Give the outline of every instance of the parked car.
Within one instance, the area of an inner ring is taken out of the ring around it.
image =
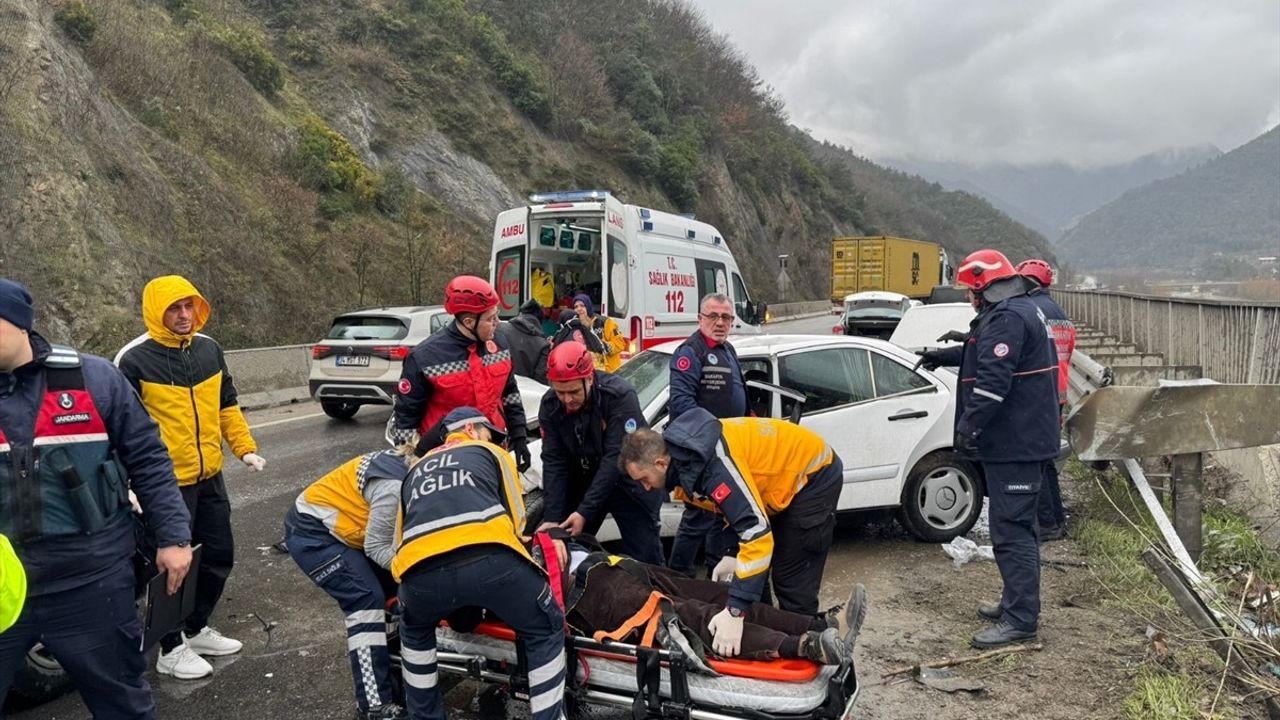
[[[833,328],[833,333],[881,338],[888,338],[905,312],[912,306],[912,301],[905,296],[897,293],[878,291],[868,291],[846,295],[843,312],[839,324]]]
[[[968,333],[970,322],[977,313],[968,302],[954,303],[928,304],[911,307],[903,316],[889,338],[889,342],[910,351],[933,349],[957,344],[958,340],[939,340],[948,332]]]
[[[757,415],[779,418],[799,417],[799,423],[820,433],[844,460],[844,485],[837,505],[840,512],[896,507],[900,524],[921,540],[943,542],[968,531],[978,519],[983,503],[983,480],[977,467],[952,449],[956,374],[912,369],[918,359],[913,353],[884,341],[862,337],[805,335],[735,337],[734,342],[748,383],[749,406]],[[669,342],[638,354],[617,371],[635,387],[647,421],[659,431],[666,425],[670,359],[679,342]],[[670,501],[662,510],[662,536],[675,535],[682,508]],[[530,444],[534,466],[525,474],[526,489],[542,487],[538,441]],[[608,519],[598,535],[603,540],[617,538],[617,528]],[[782,392],[769,390],[759,382],[777,385]]]
[[[323,339],[312,346],[309,387],[312,397],[320,403],[324,412],[333,418],[348,419],[354,416],[362,404],[392,404],[405,357],[420,341],[448,325],[450,318],[441,305],[416,307],[383,307],[360,310],[337,316]]]

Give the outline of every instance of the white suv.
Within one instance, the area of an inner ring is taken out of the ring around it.
[[[420,307],[381,307],[346,313],[335,318],[326,336],[312,347],[309,387],[312,397],[320,402],[325,413],[334,418],[349,419],[365,404],[391,404],[400,378],[404,359],[419,342],[448,324],[450,317],[441,306]]]

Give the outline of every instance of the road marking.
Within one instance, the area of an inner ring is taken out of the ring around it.
[[[254,430],[266,427],[303,420],[317,417],[321,417],[326,414],[324,412],[315,413],[265,422],[248,426],[250,430]]]

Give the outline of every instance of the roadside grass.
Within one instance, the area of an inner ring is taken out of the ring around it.
[[[1072,458],[1064,474],[1075,480],[1075,517],[1072,537],[1088,557],[1089,568],[1095,580],[1098,601],[1102,609],[1134,616],[1147,623],[1149,635],[1146,656],[1136,665],[1132,688],[1119,707],[1125,719],[1152,718],[1236,718],[1240,697],[1274,689],[1267,678],[1259,686],[1257,676],[1236,678],[1239,682],[1226,682],[1222,663],[1141,559],[1141,553],[1151,544],[1164,545],[1154,521],[1129,481],[1116,470],[1099,472]],[[1206,497],[1203,552],[1197,567],[1224,595],[1213,610],[1233,618],[1243,593],[1250,586],[1254,595],[1263,584],[1275,585],[1280,577],[1280,555],[1266,546],[1246,519],[1232,510]],[[1275,646],[1253,640],[1246,642],[1254,653],[1280,659]]]

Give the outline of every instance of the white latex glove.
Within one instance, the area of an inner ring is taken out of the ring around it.
[[[133,512],[140,515],[144,512],[136,495],[131,488],[128,492],[128,498]]]
[[[737,562],[735,557],[730,555],[722,558],[713,569],[711,575],[711,579],[716,582],[730,582],[734,576],[737,566]]]
[[[244,464],[249,467],[250,471],[257,472],[262,471],[266,463],[265,459],[256,453],[246,453],[241,459]]]
[[[734,617],[726,607],[713,617],[708,626],[713,638],[712,646],[716,653],[726,658],[738,656],[740,650],[744,621],[742,616]]]

